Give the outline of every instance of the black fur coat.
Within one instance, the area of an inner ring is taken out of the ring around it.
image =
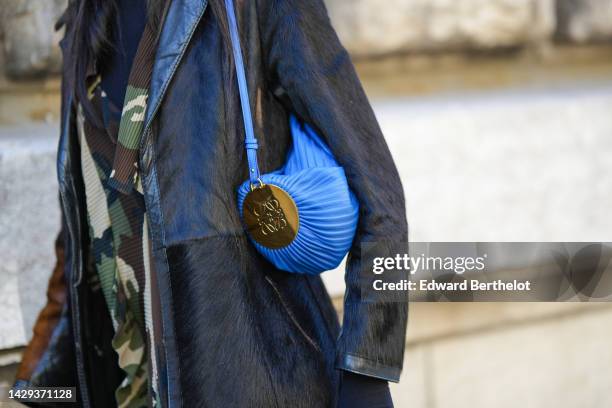
[[[402,366],[407,316],[406,302],[365,302],[360,296],[362,241],[376,242],[380,257],[405,251],[407,228],[402,188],[393,160],[349,58],[331,26],[322,0],[238,0],[237,10],[257,135],[260,141],[259,162],[264,174],[282,165],[290,139],[287,116],[290,111],[315,128],[332,149],[360,203],[358,232],[347,262],[343,330],[320,278],[280,272],[263,259],[247,241],[236,206],[236,187],[248,178],[238,95],[221,24],[207,8],[207,0],[174,0],[167,14],[156,59],[140,156],[140,166],[151,236],[151,262],[157,274],[161,307],[156,317],[163,327],[155,344],[161,360],[159,383],[165,405],[173,407],[327,407],[336,404],[341,369],[397,382]],[[62,113],[63,120],[58,156],[58,171],[65,231],[67,302],[45,353],[29,381],[33,385],[78,385],[81,406],[107,407],[118,380],[112,349],[107,346],[110,324],[103,315],[104,302],[88,287],[84,198],[75,128],[75,109],[65,80]],[[70,45],[70,37],[63,40],[64,50]]]

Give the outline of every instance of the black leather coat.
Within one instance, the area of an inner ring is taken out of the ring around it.
[[[360,201],[360,218],[357,235],[347,263],[343,330],[339,325],[329,297],[319,278],[279,272],[259,255],[245,237],[236,206],[236,187],[248,177],[237,88],[220,27],[205,0],[173,0],[166,18],[155,63],[139,165],[149,220],[152,249],[151,262],[157,272],[161,306],[158,316],[164,327],[156,343],[164,366],[158,380],[165,405],[175,407],[333,407],[338,393],[340,368],[397,382],[401,371],[407,318],[406,302],[360,302],[361,241],[376,241],[384,256],[403,251],[407,233],[402,185],[386,144],[348,56],[332,28],[322,0],[260,0],[238,1],[237,10],[256,130],[260,142],[259,161],[263,173],[281,166],[290,140],[287,112],[292,111],[320,132],[345,170],[351,187]],[[34,385],[78,385],[81,406],[106,406],[111,402],[117,377],[108,343],[112,325],[104,318],[104,302],[91,293],[85,277],[87,235],[84,193],[75,128],[75,111],[65,78],[58,162],[58,173],[65,226],[67,302],[49,346],[30,381]],[[69,47],[69,36],[63,40],[63,48]]]

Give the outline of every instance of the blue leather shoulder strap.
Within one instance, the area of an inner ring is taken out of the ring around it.
[[[260,174],[257,161],[257,154],[258,144],[254,132],[246,78],[236,18],[233,4],[233,0],[225,0],[226,11],[228,19],[230,35],[232,44],[235,65],[240,96],[245,132],[245,144],[249,168],[249,176],[252,186],[259,182]]]

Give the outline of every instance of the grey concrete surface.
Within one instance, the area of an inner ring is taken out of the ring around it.
[[[0,267],[0,349],[23,345],[31,335],[31,328],[38,312],[45,301],[45,289],[54,261],[54,238],[59,230],[60,222],[55,165],[55,160],[57,125],[30,125],[17,127],[0,127],[0,232],[0,252],[4,257]]]
[[[545,242],[610,241],[612,229],[612,218],[608,215],[612,204],[612,117],[609,113],[612,106],[612,81],[541,88],[536,88],[390,99],[373,101],[377,116],[401,175],[406,199],[410,241],[540,241]],[[344,287],[342,268],[322,275],[333,294],[342,294]]]
[[[609,392],[609,380],[612,376],[612,352],[608,346],[612,321],[612,307],[608,304],[535,304],[471,303],[435,304],[414,304],[410,316],[409,342],[400,383],[391,386],[396,408],[470,408],[507,407],[606,408],[612,405],[612,397]],[[415,342],[411,340],[423,334],[421,329],[432,326],[447,327],[441,332]],[[468,321],[480,323],[478,328],[472,327]],[[449,325],[455,329],[448,330]]]
[[[9,408],[10,406],[8,401],[8,393],[14,382],[14,378],[19,364],[12,364],[8,365],[0,365],[0,408]],[[12,405],[15,406],[21,406],[19,405]]]
[[[410,98],[375,103],[377,114],[402,177],[412,241],[608,241],[612,230],[612,217],[608,216],[612,203],[612,117],[609,113],[612,102],[612,82],[574,84],[551,88],[520,89],[456,95]]]

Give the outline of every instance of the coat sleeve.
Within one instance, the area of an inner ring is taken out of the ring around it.
[[[408,309],[407,297],[381,296],[366,299],[363,288],[372,282],[372,271],[367,266],[364,243],[371,243],[375,253],[367,256],[387,257],[407,253],[407,226],[402,185],[390,152],[349,57],[332,27],[322,0],[259,0],[258,7],[259,26],[264,64],[270,81],[284,90],[298,116],[314,127],[327,142],[339,163],[343,166],[350,186],[360,202],[359,221],[356,237],[349,254],[345,276],[346,288],[342,331],[337,344],[336,368],[397,382],[402,368]]]

